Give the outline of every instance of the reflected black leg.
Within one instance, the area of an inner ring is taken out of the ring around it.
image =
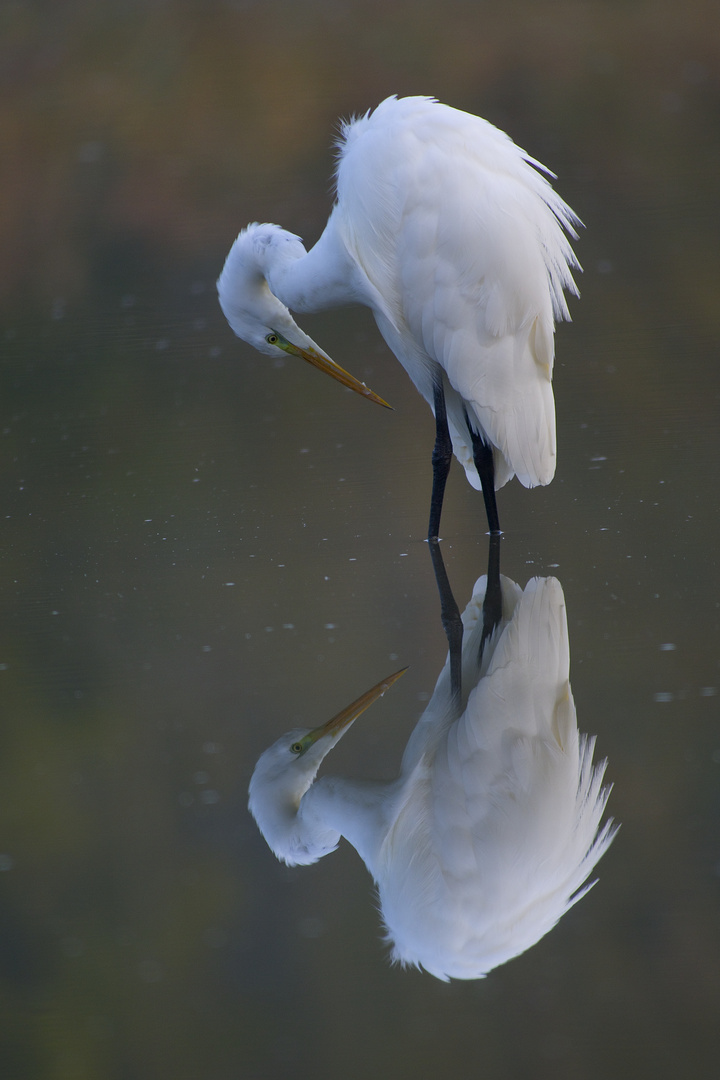
[[[489,544],[487,579],[487,586],[482,608],[483,627],[479,651],[479,661],[481,661],[486,643],[501,620],[502,614],[502,593],[500,577],[500,553],[501,533],[491,533]]]
[[[450,661],[451,693],[453,704],[459,714],[462,692],[462,653],[463,625],[460,613],[449,582],[439,542],[434,538],[429,540],[429,547],[441,604],[441,619],[448,643]]]
[[[448,426],[444,393],[442,382],[442,375],[438,375],[434,389],[434,408],[436,424],[436,440],[432,455],[433,481],[428,536],[429,541],[438,538],[445,488],[452,460],[453,450]]]
[[[491,535],[501,533],[496,502],[494,478],[494,464],[492,447],[485,442],[482,437],[473,431],[468,420],[468,425],[471,435],[473,447],[473,457],[480,478],[488,523]]]

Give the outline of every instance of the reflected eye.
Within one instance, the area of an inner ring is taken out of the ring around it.
[[[266,336],[266,342],[271,345],[279,345],[279,336],[275,333],[271,333]]]
[[[298,755],[302,753],[304,749],[302,742],[296,742],[290,745],[290,749],[291,753]]]

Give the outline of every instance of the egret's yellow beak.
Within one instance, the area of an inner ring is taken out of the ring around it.
[[[342,384],[364,397],[388,409],[393,409],[387,402],[372,391],[365,383],[358,380],[329,358],[311,346],[304,348],[295,345],[278,334],[277,344],[289,354],[300,357],[321,371],[327,373]]]
[[[404,674],[408,668],[404,668],[387,677],[368,691],[326,723],[311,731],[297,744],[290,748],[296,753],[302,753],[324,736],[339,736],[372,704],[379,698]]]

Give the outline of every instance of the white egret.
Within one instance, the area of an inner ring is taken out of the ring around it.
[[[570,319],[563,289],[578,294],[571,272],[578,264],[566,234],[576,237],[577,217],[542,174],[554,175],[487,121],[424,97],[390,98],[362,117],[342,125],[336,176],[336,201],[322,235],[308,253],[298,237],[275,225],[253,223],[241,232],[231,248],[218,283],[220,304],[234,332],[267,356],[298,355],[361,394],[384,405],[388,404],[333,362],[296,324],[287,308],[302,314],[354,301],[369,307],[385,340],[431,408],[437,420],[429,536],[438,536],[444,489],[454,450],[474,488],[482,488],[491,533],[500,531],[494,491],[516,475],[525,487],[548,484],[554,476],[556,460],[555,409],[551,383],[554,355],[554,319]]]
[[[378,685],[328,724],[316,729],[291,731],[261,755],[251,779],[249,807],[274,854],[289,865],[309,864],[335,849],[342,835],[358,850],[375,882],[394,961],[420,966],[439,978],[476,979],[536,943],[589,888],[584,883],[613,838],[612,821],[599,827],[609,790],[601,787],[606,762],[593,766],[594,739],[579,735],[569,679],[569,648],[563,590],[555,578],[534,578],[524,590],[502,577],[499,623],[481,648],[486,578],[480,578],[464,615],[463,684],[471,688],[459,710],[454,708],[449,661],[441,674],[432,698],[408,740],[398,779],[389,783],[315,776],[323,759],[356,718],[398,675]]]

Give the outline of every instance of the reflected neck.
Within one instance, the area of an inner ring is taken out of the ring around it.
[[[392,810],[399,787],[399,781],[390,782],[323,777],[310,788],[303,798],[300,811],[303,821],[332,830],[342,835],[357,851],[375,880],[380,850],[392,822]]]

